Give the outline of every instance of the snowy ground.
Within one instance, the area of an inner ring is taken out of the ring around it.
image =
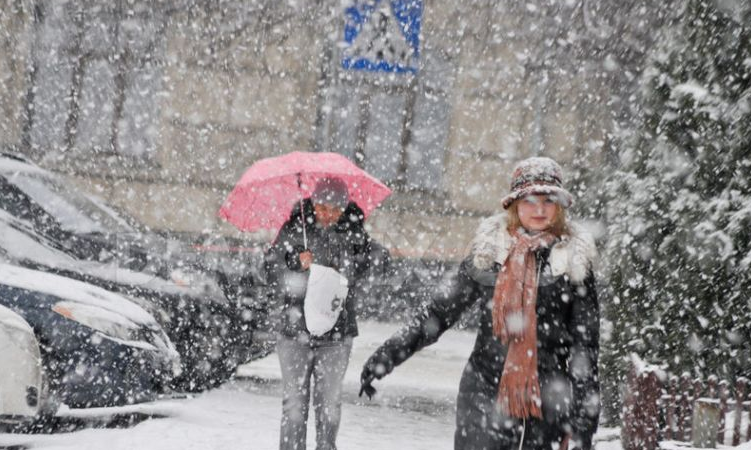
[[[70,432],[28,435],[0,434],[0,448],[17,446],[35,449],[137,449],[141,450],[202,449],[230,450],[234,449],[267,450],[278,448],[278,432],[281,404],[278,387],[279,371],[274,354],[267,358],[239,368],[237,379],[217,389],[192,398],[162,400],[154,403],[115,408],[61,411],[61,419],[69,421],[95,422],[103,417],[138,415],[157,416],[127,428],[85,428]],[[345,380],[345,402],[338,444],[341,449],[391,450],[397,448],[405,449],[448,450],[453,447],[454,414],[453,403],[462,369],[473,343],[474,334],[451,330],[438,343],[415,356],[375,386],[380,390],[373,402],[357,398],[359,372],[363,362],[374,348],[397,328],[392,325],[365,323],[361,325],[361,336],[356,339],[350,367]],[[598,433],[597,450],[621,450],[620,443],[616,440],[617,430],[605,429]],[[314,432],[311,427],[308,448],[313,449]]]

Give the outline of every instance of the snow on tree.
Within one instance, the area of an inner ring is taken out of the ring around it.
[[[688,372],[695,376],[717,375],[726,378],[751,374],[751,253],[751,26],[751,10],[747,7],[732,7],[733,2],[690,0],[659,42],[642,77],[637,125],[624,129],[619,140],[620,167],[609,180],[607,216],[609,239],[605,257],[612,293],[603,310],[609,340],[603,343],[602,362],[606,388],[604,402],[611,419],[619,412],[617,390],[624,377],[628,355],[632,352],[675,373]]]

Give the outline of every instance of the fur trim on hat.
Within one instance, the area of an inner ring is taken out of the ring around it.
[[[568,275],[571,281],[575,283],[582,283],[597,259],[597,253],[594,238],[579,224],[568,222],[570,234],[564,236],[551,249],[550,255],[548,260],[553,276]],[[494,263],[504,264],[514,240],[507,230],[507,213],[500,213],[483,220],[479,226],[472,242],[472,260],[475,267],[481,270],[490,270]]]

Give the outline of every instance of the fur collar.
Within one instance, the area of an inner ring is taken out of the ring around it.
[[[548,261],[552,272],[554,276],[568,275],[571,281],[577,283],[583,282],[597,257],[597,251],[593,237],[579,225],[574,223],[568,223],[571,234],[564,237],[552,247]],[[506,212],[484,219],[481,223],[472,242],[472,260],[475,267],[481,270],[490,270],[495,262],[503,264],[513,243],[513,239],[506,229]]]

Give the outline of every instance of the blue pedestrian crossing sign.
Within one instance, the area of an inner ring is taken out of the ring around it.
[[[343,48],[342,67],[346,69],[376,72],[407,73],[417,73],[420,53],[420,30],[423,7],[423,0],[354,0],[345,10],[344,44]]]

